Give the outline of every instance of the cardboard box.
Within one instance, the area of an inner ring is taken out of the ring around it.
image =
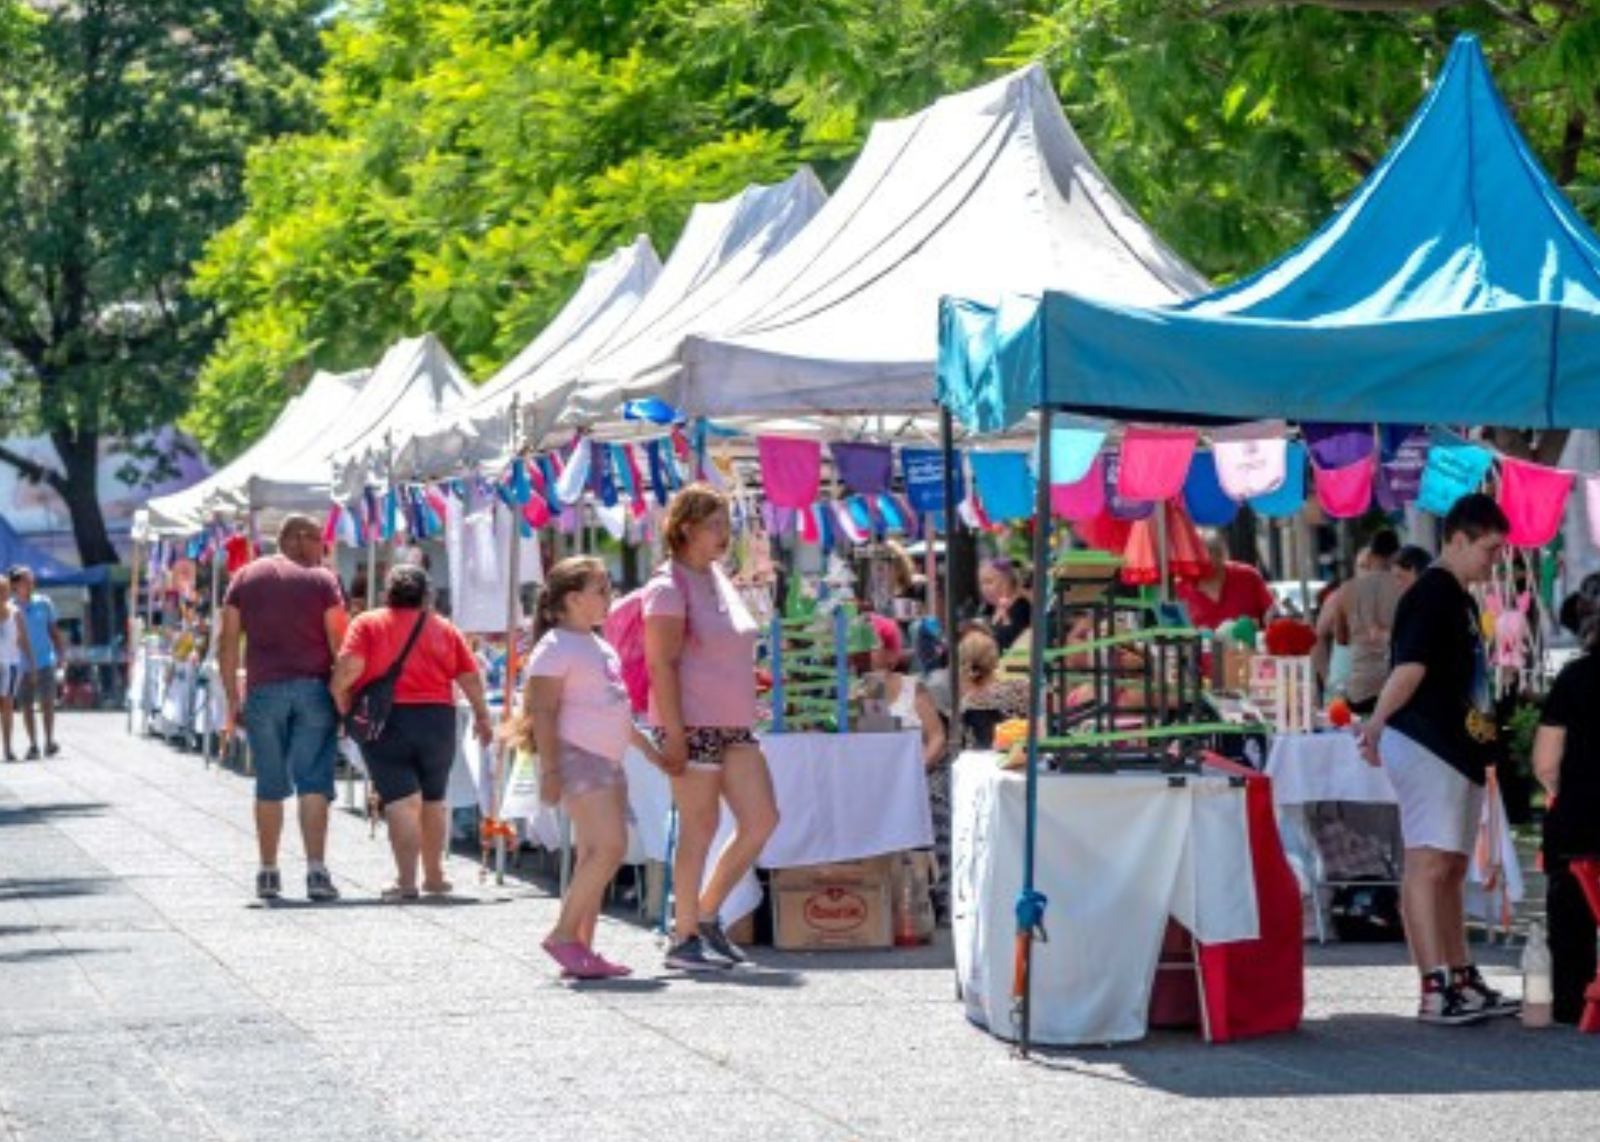
[[[773,945],[778,949],[793,950],[889,948],[891,944],[893,857],[878,857],[867,860],[774,871],[770,884],[775,913]]]

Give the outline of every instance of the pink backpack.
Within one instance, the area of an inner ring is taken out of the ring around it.
[[[688,639],[688,593],[675,565],[669,563],[655,573],[645,585],[629,593],[614,603],[602,630],[603,637],[612,647],[620,660],[621,675],[635,713],[643,714],[648,710],[649,676],[645,653],[645,623],[644,606],[646,592],[656,577],[668,570],[685,601],[685,639]]]

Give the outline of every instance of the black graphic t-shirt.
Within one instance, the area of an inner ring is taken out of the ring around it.
[[[1476,784],[1484,784],[1489,749],[1468,733],[1468,717],[1487,682],[1477,603],[1451,572],[1439,567],[1429,568],[1399,600],[1391,643],[1391,665],[1418,664],[1425,668],[1425,676],[1409,702],[1392,716],[1388,725],[1419,743]]]

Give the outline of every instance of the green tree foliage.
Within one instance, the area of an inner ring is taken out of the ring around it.
[[[250,163],[248,214],[211,244],[201,270],[202,287],[228,317],[228,335],[208,363],[190,424],[210,447],[231,451],[252,439],[311,370],[368,364],[399,334],[434,330],[480,378],[521,349],[570,295],[586,263],[643,231],[668,250],[692,205],[788,174],[803,160],[836,182],[870,126],[1037,58],[1047,64],[1079,133],[1125,195],[1178,250],[1219,281],[1246,273],[1280,254],[1319,225],[1391,146],[1460,31],[1476,31],[1533,147],[1592,220],[1600,210],[1594,121],[1600,108],[1600,5],[1573,0],[588,0],[370,0],[349,4],[332,32],[320,96],[324,130],[264,145]]]
[[[1235,278],[1276,257],[1317,228],[1393,145],[1460,32],[1477,32],[1499,83],[1531,144],[1590,220],[1600,216],[1600,149],[1595,121],[1600,112],[1600,6],[1573,1],[1500,3],[1483,0],[1062,0],[1034,19],[1008,52],[1009,61],[1043,58],[1056,78],[1069,115],[1111,178],[1163,235],[1215,279]]]
[[[229,318],[228,334],[207,364],[188,424],[212,450],[233,451],[252,440],[311,371],[370,363],[396,336],[431,329],[480,379],[524,347],[569,297],[588,263],[643,231],[668,250],[693,205],[791,175],[800,161],[815,162],[825,175],[841,168],[874,118],[905,113],[994,71],[983,57],[1004,47],[1021,24],[1022,5],[1003,0],[873,3],[857,0],[465,0],[391,0],[350,5],[328,38],[329,58],[319,93],[325,131],[267,144],[254,154],[247,179],[251,209],[213,242],[200,269],[201,286]]]
[[[70,508],[79,553],[86,564],[115,561],[94,488],[99,441],[106,434],[131,435],[168,422],[186,405],[192,378],[215,337],[207,309],[188,289],[191,267],[207,238],[238,215],[243,162],[249,145],[264,135],[304,128],[312,107],[304,73],[321,51],[312,17],[326,5],[309,0],[83,0],[70,4],[35,4],[28,19],[14,18],[14,5],[0,5],[0,40],[11,39],[0,70],[0,310],[0,376],[5,378],[7,427],[47,431],[65,468],[50,472],[2,451],[0,457],[59,490]]]

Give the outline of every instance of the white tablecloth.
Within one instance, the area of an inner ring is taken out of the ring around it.
[[[1396,803],[1396,796],[1385,769],[1367,764],[1361,757],[1355,736],[1347,731],[1305,734],[1280,734],[1274,738],[1265,770],[1272,780],[1274,804],[1287,810],[1315,802]],[[1497,862],[1504,875],[1504,888],[1512,903],[1523,899],[1524,880],[1501,797],[1486,798],[1481,826],[1496,838]],[[1475,915],[1493,918],[1499,911],[1493,900],[1484,897],[1484,884],[1497,884],[1496,871],[1480,858],[1481,844],[1475,848],[1469,878],[1469,910]],[[1286,844],[1304,848],[1303,840],[1286,837]]]
[[[1152,985],[1168,917],[1175,917],[1206,944],[1253,939],[1260,934],[1243,790],[1222,777],[1191,777],[1178,787],[1156,774],[1041,776],[1034,881],[1049,900],[1044,922],[1049,941],[1034,943],[1032,1038],[1042,1044],[1122,1043],[1144,1037]],[[1025,822],[1024,776],[998,770],[996,754],[969,752],[957,761],[953,777],[953,853],[952,908],[957,971],[969,1017],[1001,1038],[1012,1039],[1011,1004],[1016,897],[1021,887]]]

